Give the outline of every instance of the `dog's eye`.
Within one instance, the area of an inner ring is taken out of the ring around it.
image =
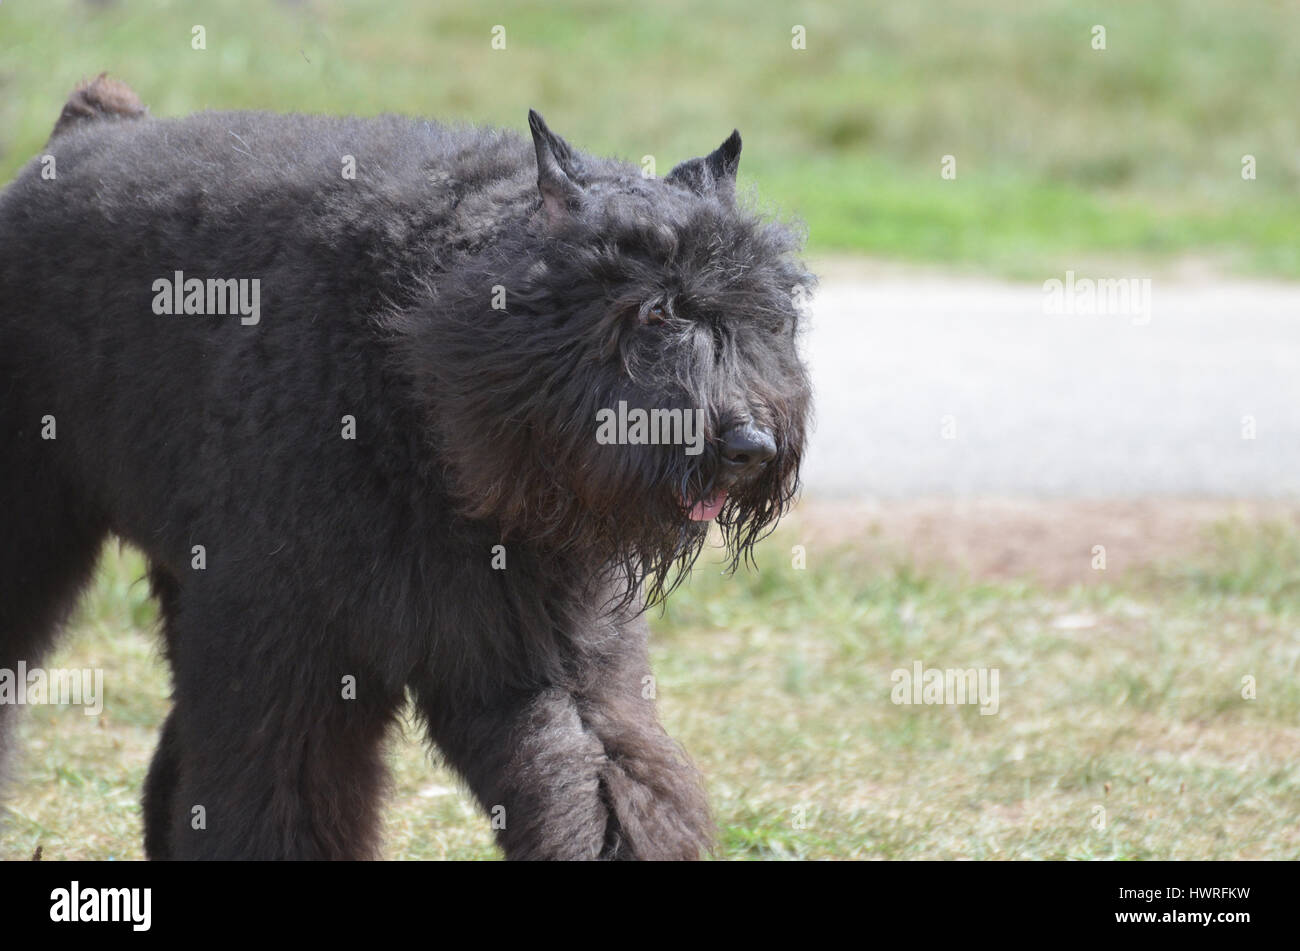
[[[659,325],[663,323],[666,318],[666,312],[662,305],[656,304],[643,311],[640,316],[640,324],[647,326]]]

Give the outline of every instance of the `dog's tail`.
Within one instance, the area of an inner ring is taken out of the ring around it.
[[[132,119],[144,116],[148,111],[134,92],[124,83],[107,77],[107,73],[102,73],[93,80],[81,82],[69,97],[53,130],[51,138],[57,137],[70,129],[86,122],[104,119]]]

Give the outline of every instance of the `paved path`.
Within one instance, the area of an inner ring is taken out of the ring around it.
[[[1128,316],[1048,316],[1041,286],[918,277],[826,281],[819,290],[806,347],[817,395],[817,424],[805,471],[807,497],[1009,496],[1103,498],[1163,495],[1300,498],[1300,285],[1152,282],[1150,321]],[[1256,438],[1243,439],[1244,416],[1254,416]],[[945,416],[955,429],[955,438],[943,438]]]

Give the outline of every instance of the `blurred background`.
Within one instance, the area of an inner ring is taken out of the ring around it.
[[[630,8],[601,3],[179,2],[8,0],[0,5],[0,182],[38,153],[75,82],[109,70],[163,118],[208,108],[372,114],[394,112],[523,129],[530,106],[579,148],[669,167],[742,131],[741,187],[751,202],[807,226],[809,262],[822,279],[805,342],[819,411],[801,506],[761,549],[758,570],[725,577],[707,562],[653,621],[663,716],[709,776],[725,858],[1300,858],[1300,774],[1300,284],[1300,6],[1267,0],[1098,1],[924,0],[903,4],[664,1]],[[104,667],[109,703],[99,719],[55,707],[29,711],[25,756],[0,838],[4,858],[139,858],[138,792],[168,696],[137,554],[111,549],[57,665]],[[452,776],[425,755],[412,726],[390,751],[397,782],[387,827],[391,857],[493,857],[489,832]],[[893,670],[925,667],[999,670],[1002,698],[995,716],[969,706],[892,703]],[[1077,279],[1149,283],[1149,310],[1050,310],[1044,283]]]

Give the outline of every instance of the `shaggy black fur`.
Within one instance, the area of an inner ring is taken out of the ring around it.
[[[45,152],[56,161],[33,161],[0,196],[0,667],[39,664],[111,531],[147,552],[174,676],[174,700],[145,789],[146,851],[151,857],[342,858],[374,854],[383,736],[410,689],[430,737],[496,821],[509,858],[695,858],[710,844],[711,820],[695,769],[657,722],[649,677],[643,597],[660,598],[698,554],[714,511],[733,559],[741,559],[787,507],[795,491],[810,390],[795,348],[797,288],[808,286],[793,232],[735,203],[739,135],[657,181],[633,165],[577,153],[531,114],[532,142],[509,132],[415,121],[215,112],[172,121],[148,118],[128,89],[99,80],[76,92]],[[703,409],[708,441],[698,456],[678,446],[598,444],[596,412],[618,406]],[[156,280],[185,277],[260,280],[260,318],[155,314]]]

